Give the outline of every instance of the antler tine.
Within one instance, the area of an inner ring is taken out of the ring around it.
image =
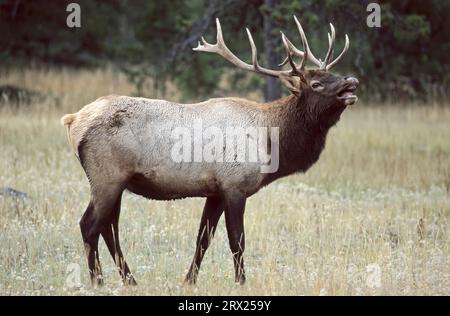
[[[309,50],[307,46],[306,36],[301,36],[302,43],[304,51],[304,55],[303,56],[299,67],[299,71],[304,71],[307,60],[308,60],[310,51]]]
[[[308,58],[308,51],[306,47],[305,41],[303,37],[301,38],[304,51],[304,52],[301,51],[296,48],[287,38],[284,34],[285,33],[281,32],[282,36],[282,40],[288,55],[286,59],[290,64],[292,68],[292,73],[297,73],[297,74],[305,69],[306,62]],[[296,54],[297,56],[301,56],[302,58],[300,65],[298,65],[293,61],[292,56],[292,55]]]
[[[201,39],[202,43],[198,42],[198,46],[192,49],[195,51],[201,51],[217,53],[223,56],[223,52],[219,49],[227,49],[224,43],[220,22],[218,18],[216,18],[217,36],[217,40],[216,44],[211,44],[206,41],[206,40],[202,35]]]
[[[257,58],[257,49],[250,31],[247,27],[246,30],[250,44],[252,53],[252,63],[255,70],[258,70],[260,67]]]
[[[195,51],[200,51],[203,49],[201,48],[208,44],[204,38],[202,36],[201,38],[202,43],[203,41],[203,45],[199,40],[196,48],[195,46],[193,49]]]
[[[317,66],[322,67],[323,63],[314,56],[311,51],[305,34],[301,25],[296,16],[294,14],[294,19],[296,23],[301,36],[305,51],[305,53],[310,61],[311,61],[317,65]]]
[[[218,18],[216,18],[217,35],[216,40],[217,38],[217,44],[220,45],[224,45],[225,47],[224,43],[222,31],[220,22]]]
[[[286,59],[289,63],[292,69],[291,72],[293,74],[298,73],[297,68],[298,67],[294,61],[293,60],[293,54],[294,54],[292,50],[293,45],[287,39],[283,32],[280,32],[282,36],[283,45],[284,45],[287,55]]]
[[[283,32],[280,31],[285,40],[288,45],[289,48],[293,55],[301,57],[303,57],[304,53],[304,52],[296,48],[292,43],[286,36]],[[286,65],[289,61],[287,56],[283,61],[283,62],[279,64],[280,67]]]
[[[326,66],[332,61],[334,48],[335,40],[335,29],[332,23],[330,23],[331,35],[331,37],[329,32],[328,34],[329,48],[326,55],[322,69],[326,69]]]
[[[282,62],[277,65],[280,67],[281,67],[287,64],[288,62],[288,57],[286,57]]]
[[[331,69],[340,59],[345,53],[348,50],[349,46],[349,39],[347,33],[345,36],[345,45],[342,52],[340,54],[335,60],[326,66],[326,69],[327,71]]]

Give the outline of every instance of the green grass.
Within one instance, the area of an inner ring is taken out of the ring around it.
[[[104,243],[100,242],[100,252],[106,284],[102,289],[94,289],[90,286],[78,222],[90,199],[88,182],[66,139],[66,131],[58,122],[62,114],[76,110],[101,95],[114,92],[128,94],[133,91],[125,79],[110,72],[79,72],[65,71],[29,71],[9,74],[3,81],[53,93],[62,96],[63,108],[54,108],[46,104],[34,104],[19,111],[0,109],[0,186],[9,186],[28,193],[30,197],[23,203],[0,197],[0,295],[92,294],[207,295],[360,295],[450,295],[450,237],[448,227],[450,212],[450,107],[424,106],[370,106],[361,103],[347,110],[329,136],[326,148],[318,162],[307,174],[289,177],[274,183],[249,199],[245,217],[247,247],[245,253],[247,282],[244,286],[234,285],[232,260],[223,220],[202,265],[197,286],[184,286],[182,281],[194,254],[195,240],[202,209],[203,199],[188,199],[166,202],[152,201],[126,193],[124,198],[120,225],[122,248],[139,285],[134,288],[123,287]],[[66,283],[68,267],[73,262],[81,267],[81,288],[70,288]],[[377,264],[381,270],[381,287],[373,287],[366,285],[372,274],[366,270],[370,264]],[[424,223],[424,229],[419,229],[420,218]]]

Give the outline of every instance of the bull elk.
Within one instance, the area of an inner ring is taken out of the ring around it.
[[[217,98],[194,104],[181,104],[167,101],[125,96],[110,96],[102,97],[82,108],[78,113],[64,115],[61,120],[68,128],[68,138],[89,180],[91,189],[90,202],[80,221],[81,232],[85,248],[91,280],[94,286],[102,284],[103,280],[98,252],[98,236],[102,236],[125,284],[136,285],[135,280],[123,256],[119,240],[119,220],[122,192],[126,190],[150,199],[167,200],[191,197],[205,197],[206,201],[201,219],[193,261],[184,281],[195,284],[201,263],[222,213],[225,212],[225,220],[235,271],[235,281],[243,284],[245,280],[243,253],[245,248],[244,221],[244,211],[247,198],[276,179],[307,170],[317,161],[324,147],[328,130],[336,124],[345,108],[358,100],[353,93],[358,85],[358,79],[351,77],[339,77],[328,72],[348,50],[349,42],[347,35],[343,51],[334,59],[335,30],[332,24],[328,39],[329,47],[324,59],[317,59],[311,51],[301,23],[294,17],[303,46],[303,51],[295,47],[282,32],[281,37],[287,56],[280,66],[289,65],[291,70],[275,70],[261,67],[257,59],[257,51],[251,33],[246,29],[252,52],[252,63],[248,64],[237,57],[228,49],[224,41],[220,23],[217,18],[217,44],[210,44],[204,39],[192,50],[218,54],[240,69],[278,78],[291,94],[273,102],[260,103],[238,98]],[[223,129],[228,126],[239,126],[245,128],[255,126],[277,127],[279,132],[279,141],[275,145],[269,138],[265,144],[269,147],[278,146],[278,168],[273,172],[261,172],[259,163],[241,161],[211,162],[174,161],[171,152],[174,142],[171,132],[178,126],[191,126],[196,119],[200,119],[208,125]],[[319,68],[310,70],[305,68],[308,60]]]

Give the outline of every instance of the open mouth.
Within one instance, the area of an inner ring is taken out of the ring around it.
[[[353,86],[346,87],[337,94],[337,98],[341,101],[346,105],[350,105],[355,103],[358,99],[358,98],[353,92],[356,90],[357,86],[355,85],[351,85]]]

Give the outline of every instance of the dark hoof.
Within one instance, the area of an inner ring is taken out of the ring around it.
[[[137,286],[137,283],[132,275],[131,275],[127,277],[125,281],[124,279],[124,285],[127,286]]]
[[[189,275],[187,276],[186,277],[184,281],[184,284],[187,285],[192,286],[196,284],[196,278]]]
[[[236,278],[235,281],[235,282],[241,284],[239,285],[244,285],[246,281],[246,279],[245,275],[241,275],[241,276]]]
[[[103,287],[104,283],[103,277],[101,276],[96,278],[95,278],[91,280],[91,283],[94,288],[99,288]]]

